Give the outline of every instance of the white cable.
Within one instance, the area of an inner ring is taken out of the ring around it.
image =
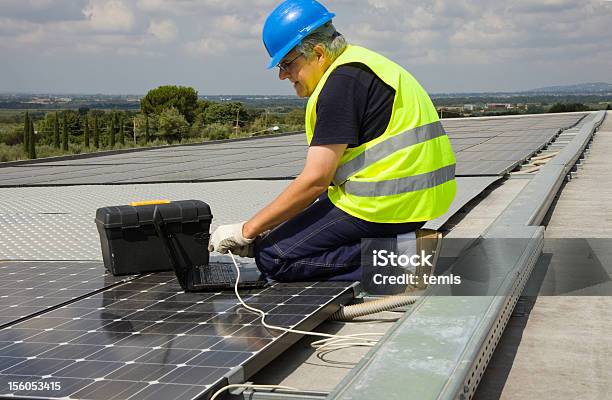
[[[260,315],[262,324],[265,328],[280,330],[286,332],[295,333],[303,335],[317,336],[326,338],[312,343],[311,346],[319,351],[330,351],[330,346],[334,351],[346,347],[361,346],[373,347],[378,341],[378,339],[370,339],[366,336],[381,336],[385,333],[371,333],[344,335],[335,335],[323,333],[297,330],[283,327],[270,325],[265,322],[265,312],[250,306],[245,303],[238,292],[238,283],[240,279],[240,270],[232,252],[228,251],[231,257],[237,272],[237,276],[234,288],[235,293],[242,306],[251,311]],[[347,343],[348,340],[352,341]]]
[[[222,388],[215,392],[209,400],[215,400],[220,394],[229,389],[242,387],[246,388],[265,389],[269,388],[270,389],[281,389],[293,391],[298,391],[300,390],[292,387],[275,385],[266,385],[244,384],[231,384]]]
[[[232,252],[228,251],[231,257],[237,272],[237,277],[234,286],[235,294],[243,307],[252,312],[258,313],[261,317],[262,325],[270,329],[274,329],[306,335],[318,336],[327,338],[312,343],[311,346],[318,350],[317,351],[326,353],[347,347],[358,346],[364,346],[371,347],[378,341],[360,337],[363,336],[381,336],[383,333],[356,334],[344,336],[313,332],[296,330],[277,326],[270,325],[265,322],[265,312],[250,306],[245,303],[238,292],[238,285],[240,278],[240,270]],[[235,384],[230,384],[220,389],[213,394],[209,400],[214,400],[225,391],[232,388],[239,388],[239,387],[259,389],[281,389],[295,391],[300,390],[292,387],[276,385]],[[361,340],[361,342],[349,342],[355,340]]]

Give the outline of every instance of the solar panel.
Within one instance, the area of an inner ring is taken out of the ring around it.
[[[457,176],[473,176],[496,175],[504,174],[515,168],[521,162],[516,160],[487,161],[483,160],[477,161],[463,161],[457,164],[456,172]]]
[[[41,163],[4,168],[0,185],[96,184],[138,182],[207,181],[218,179],[241,179],[292,178],[300,172],[307,147],[302,133],[292,135],[264,137],[248,140],[173,147],[110,155],[102,155],[85,160],[79,159]],[[562,128],[567,128],[577,123],[585,114],[555,115],[527,115],[519,118],[507,117],[447,120],[442,121],[456,152],[471,151],[487,152],[492,151],[505,151],[520,148],[532,154],[548,142]],[[480,175],[503,174],[508,170],[505,165],[495,169],[489,164],[482,164],[486,171]],[[474,168],[470,167],[470,174],[479,174]]]
[[[457,191],[455,197],[451,206],[447,212],[441,216],[427,222],[424,227],[430,229],[439,230],[449,219],[469,202],[495,182],[503,178],[500,176],[481,176],[477,177],[457,177]]]
[[[211,392],[226,384],[234,372],[248,378],[298,339],[295,335],[265,328],[254,314],[239,306],[235,295],[230,292],[208,293],[183,293],[171,273],[160,273],[139,278],[27,320],[0,331],[0,395],[85,398],[89,399],[160,398],[191,399]],[[243,293],[246,303],[267,311],[266,323],[309,330],[328,318],[338,307],[352,299],[354,282],[317,282],[309,283],[276,284],[270,287]],[[60,382],[61,391],[8,390],[8,383],[26,381]]]
[[[115,277],[106,273],[101,262],[0,262],[0,327],[4,326],[13,322],[96,291],[133,278],[131,277]]]

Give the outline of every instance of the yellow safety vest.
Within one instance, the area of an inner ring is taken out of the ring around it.
[[[437,112],[428,95],[412,75],[400,66],[379,54],[361,47],[349,45],[345,51],[332,63],[318,83],[307,104],[305,121],[307,140],[310,145],[316,123],[316,106],[318,97],[332,71],[344,64],[358,62],[366,65],[383,81],[396,91],[390,121],[384,133],[372,140],[357,147],[346,149],[341,158],[333,180],[334,186],[328,187],[328,197],[334,205],[351,215],[367,221],[382,223],[398,223],[430,220],[444,214],[449,208],[456,194],[455,171],[455,159],[450,142],[439,120]]]

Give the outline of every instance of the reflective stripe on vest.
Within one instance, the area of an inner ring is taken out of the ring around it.
[[[367,197],[371,197],[395,195],[427,189],[437,186],[454,179],[455,175],[455,163],[427,173],[389,180],[375,182],[353,181],[346,181],[344,188],[346,193],[357,196]]]
[[[393,136],[365,150],[364,152],[337,168],[333,181],[335,185],[339,186],[345,182],[353,175],[362,169],[376,162],[381,160],[403,148],[422,143],[446,134],[440,122],[435,120],[435,122],[414,128]]]

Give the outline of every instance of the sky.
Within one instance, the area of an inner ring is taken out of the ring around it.
[[[142,94],[155,87],[167,84],[191,86],[202,95],[234,94],[277,95],[294,94],[290,82],[278,80],[278,70],[266,70],[269,57],[261,41],[261,30],[265,18],[280,1],[271,0],[0,0],[0,92]],[[405,67],[431,93],[452,92],[518,91],[546,86],[590,82],[612,82],[612,1],[540,0],[489,1],[485,0],[329,0],[322,3],[335,14],[334,24],[350,43],[364,46],[381,53]]]

